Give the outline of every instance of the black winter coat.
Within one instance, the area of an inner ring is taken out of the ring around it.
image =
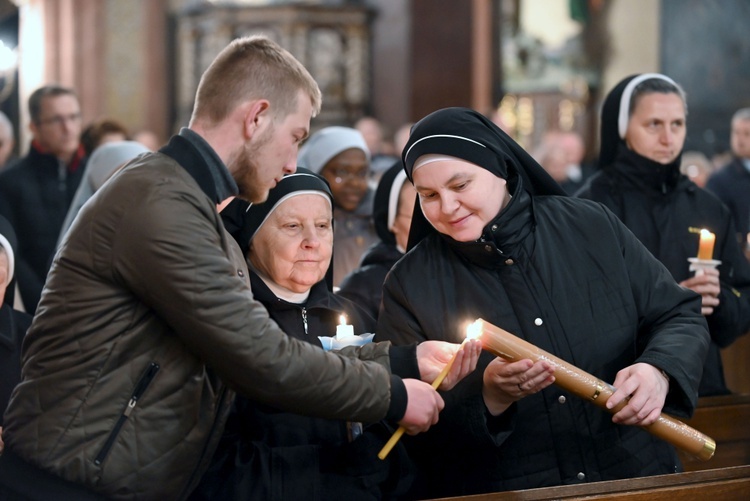
[[[18,249],[16,255],[16,275],[19,288],[26,310],[33,314],[37,306],[56,248],[61,228],[71,202],[85,170],[85,160],[76,161],[76,168],[72,170],[58,160],[55,156],[40,152],[32,145],[27,155],[12,166],[0,173],[0,215],[4,216],[15,230],[18,240]]]
[[[700,229],[705,227],[717,235],[713,258],[723,262],[719,267],[721,285],[720,304],[707,319],[711,340],[699,390],[701,396],[729,394],[724,377],[720,349],[728,346],[740,336],[750,330],[750,266],[735,239],[730,211],[714,195],[700,188],[678,172],[678,165],[662,166],[620,146],[615,163],[594,175],[577,195],[581,197],[601,202],[614,212],[657,259],[663,263],[678,283],[691,277],[688,259],[697,256]]]
[[[367,252],[363,257],[359,268],[355,270],[345,277],[340,286],[338,294],[352,301],[364,309],[374,318],[378,319],[382,296],[382,288],[387,274],[393,266],[403,255],[395,246],[381,241],[369,248]]]
[[[238,396],[227,423],[224,434],[211,465],[191,499],[230,500],[262,499],[273,500],[301,499],[312,500],[345,499],[379,499],[397,487],[399,481],[408,482],[409,463],[404,450],[394,450],[392,458],[382,461],[377,458],[377,452],[393,431],[380,424],[367,425],[361,436],[350,442],[352,424],[345,421],[314,418],[287,412]],[[254,272],[250,273],[253,294],[268,310],[271,317],[289,336],[323,347],[317,336],[334,336],[340,313],[345,313],[356,334],[374,332],[375,321],[354,303],[330,293],[324,280],[314,286],[305,305],[293,304],[278,298]]]
[[[3,426],[3,415],[13,389],[21,378],[21,349],[24,336],[31,323],[32,317],[25,313],[11,309],[10,305],[0,303],[0,426]]]
[[[671,378],[665,411],[684,416],[692,414],[697,401],[697,388],[708,340],[705,321],[699,312],[699,295],[678,286],[663,266],[655,260],[614,215],[599,204],[565,197],[540,196],[533,199],[518,186],[510,203],[485,229],[485,237],[478,242],[460,243],[436,233],[426,238],[395,265],[386,280],[376,339],[390,338],[395,344],[433,339],[457,341],[463,338],[467,324],[479,316],[611,383],[619,370],[639,361],[667,371]],[[407,438],[408,450],[418,464],[418,481],[414,497],[439,497],[597,481],[676,472],[681,468],[673,447],[639,428],[614,425],[609,414],[554,385],[519,401],[498,417],[489,417],[481,396],[483,369],[493,358],[485,352],[476,371],[443,396],[446,403],[438,424],[422,435]]]
[[[714,194],[727,205],[731,212],[735,223],[736,230],[740,236],[740,240],[743,244],[750,231],[750,173],[743,163],[742,159],[734,158],[731,162],[713,174],[707,181],[706,189]]]

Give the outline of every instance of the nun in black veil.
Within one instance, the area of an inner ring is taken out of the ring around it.
[[[13,309],[13,294],[15,286],[14,276],[17,246],[17,241],[15,233],[9,222],[4,217],[0,216],[0,436],[2,435],[3,415],[13,389],[21,378],[21,356],[22,342],[26,332],[31,323],[32,317],[26,313]],[[0,437],[0,452],[2,452],[2,441]]]
[[[341,283],[337,294],[349,299],[365,309],[373,318],[377,319],[381,303],[383,282],[390,269],[405,253],[416,195],[411,183],[407,178],[400,159],[382,175],[375,193],[373,215],[375,230],[380,240],[369,248],[363,256],[359,267],[348,274]]]
[[[697,401],[697,388],[708,343],[706,324],[700,313],[700,296],[677,285],[667,271],[611,212],[599,204],[569,197],[517,143],[479,113],[465,108],[448,108],[432,113],[416,124],[402,155],[406,172],[418,192],[407,253],[392,269],[384,285],[383,302],[375,339],[405,344],[431,339],[458,341],[463,338],[467,324],[479,316],[613,384],[617,389],[607,404],[614,405],[631,395],[628,405],[613,416],[555,386],[553,369],[546,363],[525,360],[509,363],[484,353],[475,372],[444,396],[446,406],[437,425],[424,435],[405,439],[419,470],[412,497],[440,497],[598,481],[675,472],[682,470],[675,449],[636,426],[654,422],[662,410],[680,416],[691,416]]]
[[[575,195],[602,203],[615,213],[618,217],[669,271],[677,282],[702,295],[702,312],[707,321],[711,338],[699,390],[699,396],[728,394],[720,351],[750,330],[750,266],[737,241],[729,209],[710,193],[700,188],[680,172],[681,157],[687,133],[687,105],[682,88],[669,77],[656,73],[629,76],[616,85],[607,95],[602,109],[599,169]],[[721,261],[719,266],[695,274],[687,259],[696,257],[699,244],[699,232],[704,227],[715,234],[714,259]]]

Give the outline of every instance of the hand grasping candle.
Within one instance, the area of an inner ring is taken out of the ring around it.
[[[478,319],[472,324],[479,334],[484,349],[508,361],[513,362],[527,358],[533,362],[544,360],[555,368],[555,384],[582,398],[590,401],[601,408],[614,414],[625,406],[627,402],[622,402],[610,410],[606,408],[606,402],[615,390],[611,385],[528,342],[488,322]],[[657,421],[643,428],[655,436],[705,461],[711,458],[715,451],[716,445],[714,440],[676,419],[662,413]]]
[[[450,371],[459,353],[463,348],[467,341],[478,338],[481,334],[481,325],[477,326],[476,321],[467,327],[466,337],[459,348],[435,379],[431,385],[436,391]],[[403,435],[405,431],[404,427],[400,426],[377,455],[382,460],[384,460]]]

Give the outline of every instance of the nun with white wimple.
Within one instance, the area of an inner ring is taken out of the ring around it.
[[[3,423],[3,413],[8,403],[12,390],[21,379],[21,351],[23,338],[31,323],[32,317],[26,313],[13,308],[14,289],[15,285],[14,278],[17,243],[15,232],[8,221],[0,215],[0,433]]]
[[[400,159],[381,176],[375,195],[374,212],[373,216],[376,231],[380,240],[366,251],[362,258],[359,268],[354,270],[344,278],[337,293],[353,301],[367,310],[377,320],[381,303],[383,282],[389,270],[405,254],[416,196],[412,183],[408,180]]]
[[[377,452],[390,435],[389,429],[377,423],[361,428],[359,423],[309,417],[279,410],[241,396],[237,396],[221,442],[214,456],[212,464],[194,495],[194,499],[379,499],[397,494],[408,480],[407,461],[403,447],[397,448],[385,462],[377,458]],[[332,194],[325,180],[304,168],[298,168],[296,173],[284,176],[270,192],[266,202],[249,206],[247,202],[235,198],[221,213],[227,231],[236,239],[247,259],[253,296],[267,308],[271,318],[290,336],[322,347],[320,338],[334,336],[342,314],[356,336],[374,331],[375,321],[354,303],[333,293],[328,275],[333,243],[332,214]]]
[[[333,196],[334,212],[334,235],[333,284],[337,287],[346,275],[358,267],[362,256],[369,247],[378,241],[373,222],[373,212],[374,188],[369,185],[370,153],[362,134],[354,128],[338,126],[331,126],[322,129],[311,135],[301,148],[298,157],[298,165],[321,175],[329,184]]]
[[[150,151],[146,146],[134,141],[115,141],[102,144],[93,151],[87,163],[85,172],[68,210],[66,217],[62,226],[58,242],[59,246],[78,213],[83,206],[106,181],[118,170],[131,160],[142,154]]]
[[[697,387],[709,340],[704,318],[699,314],[700,296],[679,286],[667,271],[611,212],[599,204],[567,196],[531,156],[482,114],[465,108],[446,108],[428,115],[415,125],[403,154],[404,167],[417,192],[408,251],[387,276],[375,340],[389,340],[400,346],[431,339],[456,341],[464,338],[467,324],[480,317],[616,386],[607,404],[625,404],[614,416],[554,384],[555,372],[546,361],[520,360],[509,362],[485,352],[474,373],[444,395],[446,405],[436,426],[406,443],[419,471],[412,498],[436,498],[664,474],[682,470],[675,448],[639,427],[654,422],[662,411],[689,417],[697,403]]]
[[[687,134],[687,105],[684,91],[676,82],[663,74],[651,73],[626,77],[609,92],[602,109],[601,130],[600,168],[578,192],[577,196],[603,203],[618,217],[669,271],[677,282],[701,295],[701,310],[707,322],[711,339],[699,388],[699,396],[730,394],[725,378],[720,351],[750,330],[750,266],[737,240],[729,209],[710,193],[697,186],[680,171],[681,157]],[[695,274],[688,260],[697,256],[700,235],[699,230],[705,228],[715,234],[713,258],[722,262],[717,267]]]

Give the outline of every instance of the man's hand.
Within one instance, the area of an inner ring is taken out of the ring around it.
[[[702,300],[701,313],[705,316],[711,315],[720,302],[718,297],[721,291],[718,269],[705,269],[702,273],[681,282],[680,283],[681,286],[688,288],[701,295]]]
[[[403,381],[407,391],[408,397],[408,402],[406,411],[404,416],[398,424],[404,428],[407,434],[414,435],[428,430],[428,428],[438,422],[439,412],[444,408],[444,402],[441,396],[428,384],[415,379],[404,379]]]
[[[545,361],[538,361],[534,363],[528,359],[521,360],[514,362],[508,362],[497,356],[486,368],[483,375],[483,387],[482,392],[485,404],[489,412],[496,416],[503,412],[514,402],[524,397],[538,392],[552,384],[555,380],[553,375],[554,367]]]
[[[448,374],[438,388],[444,391],[452,389],[455,385],[475,369],[482,349],[481,344],[478,340],[468,340],[462,345],[439,341],[424,341],[417,346],[417,356],[421,380],[431,384],[457,352],[456,358]]]
[[[614,382],[615,391],[606,402],[606,408],[611,409],[617,406],[621,401],[627,401],[626,405],[612,417],[612,422],[619,424],[646,426],[655,422],[658,418],[664,405],[669,387],[668,379],[660,370],[650,364],[642,363],[637,363],[619,371]]]

